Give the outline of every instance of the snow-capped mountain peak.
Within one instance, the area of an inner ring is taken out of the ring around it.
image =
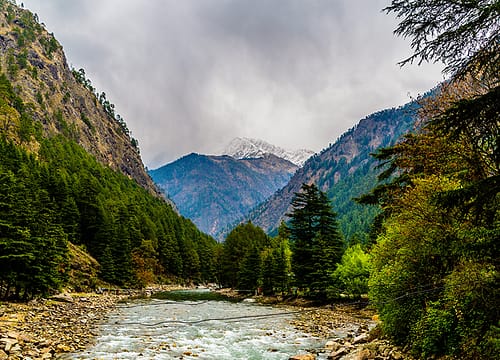
[[[268,143],[262,140],[243,137],[237,137],[230,142],[223,151],[221,155],[228,155],[237,159],[250,158],[258,158],[262,157],[266,154],[272,154],[276,156],[287,160],[295,164],[299,167],[303,165],[306,160],[314,154],[314,152],[306,149],[294,150],[288,150]]]

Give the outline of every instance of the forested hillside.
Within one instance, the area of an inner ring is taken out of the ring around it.
[[[68,285],[78,289],[92,287],[102,280],[122,286],[141,286],[152,281],[206,281],[212,279],[215,241],[198,230],[192,222],[179,216],[166,201],[159,197],[151,180],[144,170],[136,142],[129,134],[125,123],[103,93],[97,94],[82,70],[72,72],[67,66],[61,46],[38,22],[38,17],[6,0],[0,2],[0,216],[0,284],[1,296],[29,297],[54,291]],[[99,268],[81,274],[73,261],[84,250],[98,261],[88,261]],[[91,274],[98,271],[100,279],[92,278]]]

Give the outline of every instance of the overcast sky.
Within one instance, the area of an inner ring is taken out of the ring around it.
[[[137,140],[146,166],[153,169],[192,152],[216,154],[233,138],[239,136],[258,138],[289,149],[307,148],[318,152],[367,115],[389,107],[396,107],[425,92],[443,80],[440,64],[412,65],[401,68],[396,63],[411,54],[408,40],[395,37],[392,33],[397,24],[395,17],[381,12],[390,0],[70,0],[23,0],[24,6],[34,12],[63,45],[70,66],[84,69],[98,91],[104,91]]]

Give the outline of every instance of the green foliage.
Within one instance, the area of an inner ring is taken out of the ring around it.
[[[414,54],[402,62],[402,64],[411,63],[416,60],[420,63],[427,61],[440,61],[447,65],[446,70],[451,73],[463,75],[469,71],[484,76],[498,76],[499,62],[500,24],[499,26],[500,10],[497,0],[462,1],[442,0],[431,0],[427,1],[413,0],[393,0],[390,6],[384,9],[387,13],[392,12],[402,20],[395,31],[396,34],[410,39]]]
[[[285,293],[289,292],[291,277],[291,252],[289,244],[289,230],[283,222],[280,226],[277,237],[273,238],[271,242],[271,246],[267,248],[261,253],[262,269],[262,287],[265,294]]]
[[[292,212],[287,216],[290,216],[290,237],[292,245],[292,267],[297,287],[305,289],[320,294],[324,294],[331,280],[331,275],[342,256],[343,250],[343,239],[337,228],[336,216],[331,207],[326,194],[320,191],[316,185],[303,184],[300,192],[296,194],[292,201]]]
[[[291,267],[290,263],[291,253],[288,242],[288,231],[284,223],[280,228],[280,232],[278,236],[272,239],[267,236],[262,229],[249,222],[237,226],[229,233],[224,243],[219,260],[220,267],[219,278],[222,285],[229,286],[244,291],[252,292],[261,287],[265,294],[271,295],[280,292],[282,293],[288,291],[291,273]]]
[[[14,79],[16,78],[19,71],[19,66],[16,60],[15,55],[11,52],[13,51],[8,51],[7,54],[6,58],[7,66],[7,75],[8,73],[10,79]]]
[[[364,252],[360,244],[356,244],[347,248],[343,255],[341,260],[332,276],[333,278],[333,283],[338,284],[341,288],[330,288],[329,293],[334,296],[338,296],[339,292],[355,297],[359,297],[364,294],[368,294],[368,281],[371,267],[370,260],[370,255]]]
[[[47,57],[47,58],[52,59],[53,55],[53,54],[60,46],[53,34],[51,34],[47,37],[43,37],[39,40],[44,50]]]
[[[390,170],[400,173],[390,183],[375,189],[374,196],[384,208],[384,220],[375,246],[372,252],[374,268],[370,280],[370,298],[377,305],[384,331],[398,343],[410,346],[415,356],[425,358],[437,355],[448,355],[466,359],[493,358],[492,354],[498,353],[498,334],[495,330],[499,319],[498,260],[498,239],[500,235],[500,195],[498,157],[498,89],[494,88],[487,92],[452,104],[431,118],[419,133],[406,137],[403,142],[378,154],[382,159],[389,160]]]
[[[83,113],[81,113],[80,117],[81,119],[87,126],[90,130],[95,130],[93,125],[89,118]]]
[[[270,240],[263,230],[249,222],[236,226],[229,234],[225,240],[220,261],[221,267],[221,272],[219,275],[219,281],[224,285],[241,289],[240,285],[245,285],[244,290],[253,290],[259,286],[260,268],[260,258],[257,266],[256,254],[259,254],[265,247],[269,245]],[[251,272],[257,276],[252,277]]]
[[[55,211],[56,205],[42,186],[45,169],[38,165],[35,159],[13,145],[0,139],[0,258],[2,265],[0,272],[0,286],[4,291],[3,296],[7,297],[13,294],[18,297],[29,298],[37,294],[45,294],[52,290],[60,287],[65,280],[65,270],[67,266],[67,237],[57,220]]]

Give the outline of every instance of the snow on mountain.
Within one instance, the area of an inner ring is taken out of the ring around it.
[[[266,154],[271,154],[289,161],[300,167],[304,164],[304,162],[314,154],[314,152],[306,149],[294,150],[288,150],[268,143],[262,140],[243,137],[237,137],[230,142],[223,151],[221,155],[228,155],[236,159],[253,158],[258,158],[262,157]]]

